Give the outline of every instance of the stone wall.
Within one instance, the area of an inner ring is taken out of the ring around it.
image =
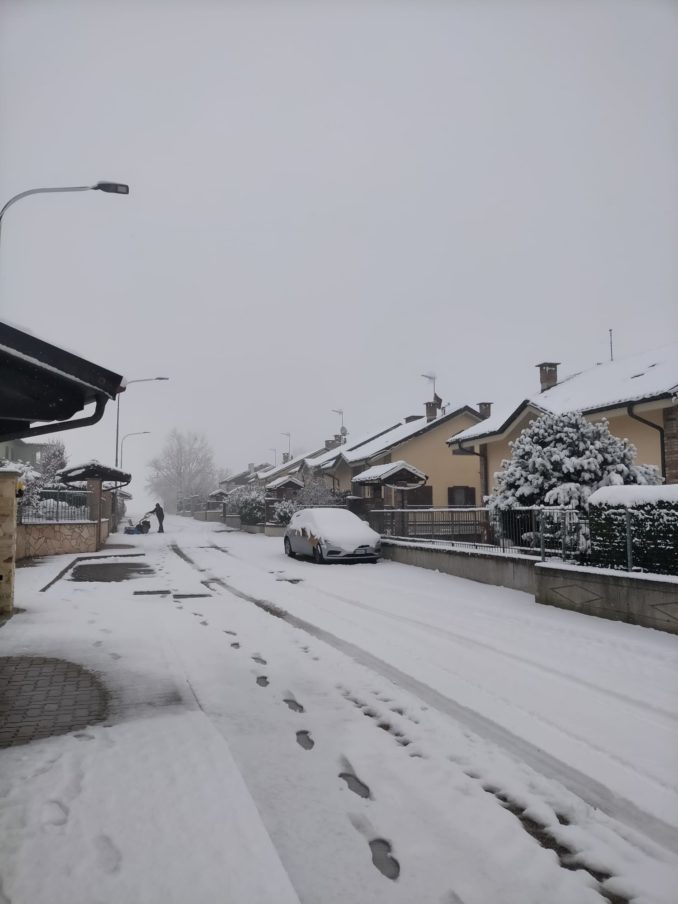
[[[8,470],[0,471],[0,616],[11,615],[13,610],[14,584],[16,552],[16,493],[18,472]]]
[[[382,557],[402,563],[439,571],[451,575],[493,585],[502,586],[530,593],[535,593],[534,559],[526,556],[497,553],[439,546],[413,541],[401,542],[392,540],[382,539]]]
[[[17,525],[17,561],[24,558],[74,553],[95,552],[97,548],[97,525],[92,522],[64,522],[60,523],[41,523]]]
[[[678,634],[678,580],[672,577],[644,575],[589,567],[566,566],[547,563],[535,563],[536,587],[535,597],[536,602],[608,619],[617,620]]]

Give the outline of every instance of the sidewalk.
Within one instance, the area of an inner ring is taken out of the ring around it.
[[[158,606],[172,605],[165,595],[155,595],[165,578],[160,551],[149,570],[136,549],[102,549],[116,558],[77,562],[78,578],[70,570],[44,593],[39,591],[72,562],[73,556],[54,557],[17,571],[17,603],[23,611],[0,628],[0,748],[0,798],[0,901],[17,904],[169,904],[228,902],[232,904],[298,904],[298,899],[224,739],[199,708],[159,625]],[[202,589],[194,574],[187,574],[184,591],[192,596]]]

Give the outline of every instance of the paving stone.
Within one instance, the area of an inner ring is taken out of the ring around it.
[[[74,663],[54,658],[19,656],[15,657],[0,657],[0,748],[28,743],[32,740],[79,730],[106,718],[108,709],[108,695],[103,685],[95,675]]]

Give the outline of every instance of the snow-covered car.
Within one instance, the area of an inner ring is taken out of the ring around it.
[[[369,561],[376,562],[381,554],[381,537],[368,524],[346,509],[340,508],[308,508],[294,513],[284,534],[284,546],[287,556],[305,555],[312,556],[317,563],[336,560]]]

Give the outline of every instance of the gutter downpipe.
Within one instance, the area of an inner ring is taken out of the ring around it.
[[[666,480],[665,440],[665,432],[663,427],[648,420],[634,413],[633,409],[634,403],[627,404],[627,414],[633,419],[658,431],[660,435],[660,465],[662,477]]]
[[[465,454],[470,454],[481,458],[480,469],[481,491],[481,495],[485,496],[489,495],[489,480],[487,455],[482,452],[477,452],[472,449],[465,448],[462,442],[458,442],[457,447],[459,451]],[[484,450],[487,448],[484,445],[480,447]]]

